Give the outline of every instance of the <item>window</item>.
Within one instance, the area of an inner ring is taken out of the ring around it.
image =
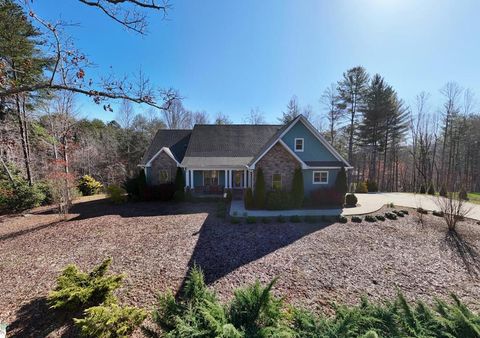
[[[275,190],[281,190],[282,188],[282,183],[281,174],[280,174],[277,173],[272,175],[272,188]]]
[[[159,177],[159,183],[161,184],[168,183],[170,178],[169,177],[169,171],[167,170],[160,170]]]
[[[313,184],[327,184],[329,175],[328,171],[314,171],[313,174]]]
[[[205,171],[203,172],[204,184],[206,186],[214,186],[218,185],[219,181],[218,171],[214,170],[210,171]]]
[[[294,148],[296,152],[303,152],[304,150],[304,139],[302,138],[295,138],[295,143]]]

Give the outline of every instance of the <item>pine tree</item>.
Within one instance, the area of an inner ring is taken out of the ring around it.
[[[348,70],[343,75],[343,79],[338,82],[338,90],[340,101],[340,108],[344,110],[350,116],[348,148],[348,160],[352,165],[353,161],[353,150],[354,144],[355,126],[358,114],[362,109],[367,92],[368,86],[368,81],[369,77],[365,69],[365,68],[358,66]],[[349,179],[350,183],[351,179]]]

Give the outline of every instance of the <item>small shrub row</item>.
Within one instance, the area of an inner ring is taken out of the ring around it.
[[[384,221],[386,220],[385,216],[381,215],[376,215],[375,218],[380,221]]]
[[[391,212],[393,213],[399,217],[404,217],[404,213],[402,211],[394,210]]]
[[[361,223],[362,221],[361,217],[355,216],[354,215],[351,219],[352,222],[357,223]]]
[[[390,220],[397,220],[397,215],[394,213],[390,212],[386,212],[385,215],[386,218]]]
[[[428,214],[428,211],[420,207],[416,209],[417,213],[422,214]]]
[[[375,216],[371,215],[366,215],[364,218],[366,222],[376,222],[376,220]]]

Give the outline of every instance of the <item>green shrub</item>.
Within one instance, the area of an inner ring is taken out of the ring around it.
[[[442,185],[439,192],[439,195],[443,197],[447,197],[447,193],[448,193],[446,188],[445,185]]]
[[[395,208],[395,207],[394,203],[391,202],[386,205],[390,208]]]
[[[302,221],[300,216],[296,215],[292,215],[290,218],[290,222],[295,223],[300,223]]]
[[[244,204],[246,209],[249,210],[254,208],[254,204],[253,193],[251,188],[247,188],[245,191],[244,196]]]
[[[44,197],[42,201],[41,200],[41,205],[50,205],[55,202],[54,201],[54,195],[55,193],[53,188],[51,184],[47,181],[42,181],[35,183],[36,188]]]
[[[108,269],[111,263],[111,259],[107,259],[89,273],[82,272],[74,265],[68,265],[57,279],[57,285],[53,291],[51,291],[48,297],[48,302],[51,307],[56,309],[77,310],[99,305],[103,303],[108,303],[114,300],[113,291],[120,287],[123,279],[125,275],[107,275]]]
[[[259,167],[256,171],[255,187],[254,192],[255,190],[254,199],[254,204],[255,208],[260,209],[264,209],[265,205],[266,195],[266,189],[265,180],[262,168]]]
[[[395,210],[393,210],[392,213],[393,213],[399,217],[404,217],[404,216],[403,212]]]
[[[368,192],[377,192],[378,190],[378,186],[376,181],[371,180],[367,180],[366,185],[367,183],[367,188]]]
[[[145,200],[145,192],[147,184],[146,183],[146,178],[144,170],[140,170],[136,176],[131,178],[126,179],[122,186],[128,194],[128,198],[134,200]]]
[[[401,209],[403,210],[399,210],[405,215],[408,215],[409,213],[409,211],[405,209]]]
[[[338,221],[341,223],[347,223],[348,221],[347,217],[343,216],[339,216]]]
[[[380,221],[384,221],[387,219],[382,215],[376,215],[375,218]]]
[[[231,202],[233,198],[232,192],[231,189],[227,189],[225,193],[225,199],[227,202]]]
[[[442,300],[435,300],[433,306],[420,302],[411,305],[400,292],[393,300],[376,304],[363,297],[359,305],[349,306],[340,304],[335,306],[334,315],[321,315],[286,304],[271,292],[276,280],[264,286],[258,282],[235,291],[233,299],[225,304],[220,303],[215,293],[207,288],[201,271],[195,267],[188,276],[180,296],[176,298],[171,291],[161,294],[158,299],[158,305],[152,316],[153,322],[162,329],[164,337],[212,337],[234,338],[250,337],[255,338],[278,337],[301,338],[327,337],[362,338],[389,337],[478,337],[480,330],[480,316],[471,310],[452,294],[453,301],[449,303]]]
[[[420,187],[419,193],[422,194],[426,194],[426,190],[425,185],[422,184]]]
[[[365,221],[370,222],[376,222],[376,218],[372,215],[366,215],[365,217]]]
[[[107,187],[107,195],[111,201],[115,204],[120,204],[126,201],[127,198],[126,193],[124,189],[117,185],[112,184]]]
[[[444,217],[444,212],[440,211],[434,211],[433,210],[432,215],[439,217]]]
[[[267,210],[285,210],[293,208],[291,194],[285,191],[270,191],[267,195],[266,201],[266,205],[265,205]]]
[[[462,200],[468,201],[469,200],[467,191],[464,188],[460,189],[460,190],[458,194],[458,198]]]
[[[292,194],[291,192],[292,206],[294,208],[301,208],[303,204],[304,198],[304,185],[303,172],[301,168],[297,167],[294,171],[293,179],[292,184]]]
[[[416,209],[417,213],[424,214],[428,214],[428,211],[420,207]]]
[[[366,182],[358,182],[356,186],[355,193],[368,193],[368,188]]]
[[[345,203],[347,207],[355,207],[358,201],[357,197],[353,194],[347,194],[345,197]]]
[[[147,313],[143,309],[127,306],[123,307],[116,304],[110,304],[106,305],[103,305],[91,307],[85,310],[85,317],[80,319],[75,318],[74,321],[75,325],[80,328],[81,335],[87,337],[110,338],[125,338],[130,337],[134,330],[145,320]]]
[[[231,224],[240,224],[240,219],[238,217],[232,216],[230,220],[231,222]]]
[[[253,216],[250,216],[246,217],[246,223],[248,224],[252,224],[257,223],[257,218]]]
[[[398,216],[397,218],[397,215],[391,212],[386,212],[385,215],[386,218],[390,220],[397,220]]]
[[[354,215],[351,219],[352,222],[357,223],[361,223],[362,221],[361,217],[355,216]]]
[[[26,180],[19,180],[15,182],[15,187],[10,181],[0,181],[0,213],[4,212],[8,213],[13,212],[19,212],[39,206],[45,201],[46,197],[45,193],[42,191],[42,187],[36,184],[30,186]]]
[[[87,175],[85,175],[80,178],[78,182],[77,187],[84,197],[85,196],[89,196],[94,195],[99,193],[103,187],[103,185],[92,177],[93,176]]]
[[[285,221],[286,221],[284,216],[280,215],[276,218],[276,221],[279,223],[285,223]]]
[[[434,187],[433,183],[430,183],[427,193],[430,195],[435,195],[436,192]]]
[[[177,191],[184,191],[186,184],[184,175],[184,171],[181,167],[177,167],[176,171],[175,182],[175,187]]]
[[[267,224],[271,222],[271,219],[267,217],[263,217],[262,219],[262,223]]]
[[[177,190],[174,192],[173,199],[176,203],[183,202],[185,201],[185,192],[182,190]]]

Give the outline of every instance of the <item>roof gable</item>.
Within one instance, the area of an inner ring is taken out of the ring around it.
[[[303,168],[311,166],[307,163],[313,163],[317,164],[324,161],[330,163],[334,162],[339,163],[339,166],[344,166],[348,168],[351,168],[350,164],[334,149],[318,131],[303,115],[299,115],[287,124],[273,137],[269,141],[263,148],[261,152],[256,155],[249,164],[252,167],[279,141],[285,144],[297,157],[301,159]],[[295,137],[308,137],[313,145],[313,152],[302,158],[301,153],[293,152],[293,142],[292,144],[292,149],[285,141],[290,142],[290,138],[287,136],[284,141],[284,138],[296,125],[301,131],[300,136],[294,136],[293,141]],[[315,152],[315,147],[320,145],[321,152]]]
[[[157,132],[149,146],[146,151],[139,165],[145,165],[160,152],[164,147],[170,150],[171,155],[173,155],[175,160],[179,162],[183,160],[189,141],[192,130],[187,130],[161,129],[157,131]]]

